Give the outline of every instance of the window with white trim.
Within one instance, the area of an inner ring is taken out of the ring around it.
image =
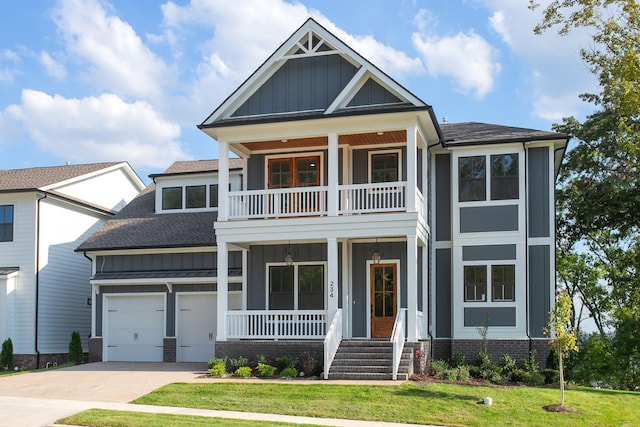
[[[515,153],[504,154],[458,157],[458,202],[483,201],[487,200],[487,174],[489,178],[489,190],[490,200],[507,200],[519,198],[519,155]],[[487,157],[489,157],[489,170],[487,170]]]
[[[515,279],[516,273],[514,264],[494,264],[490,265],[464,265],[464,302],[511,302],[515,301]],[[487,287],[490,282],[491,286]]]
[[[514,301],[515,299],[515,265],[492,265],[491,270],[491,279],[492,287],[491,292],[492,296],[491,300],[495,302]]]
[[[324,302],[324,265],[320,264],[296,264],[292,265],[268,265],[268,288],[269,310],[323,310],[325,305]]]
[[[399,150],[378,152],[370,152],[369,167],[370,171],[369,180],[370,183],[395,182],[399,182],[401,178],[400,159],[401,157]]]
[[[485,302],[487,299],[487,268],[483,265],[474,265],[470,266],[464,266],[464,302]]]

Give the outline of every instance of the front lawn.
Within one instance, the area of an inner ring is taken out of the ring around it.
[[[138,399],[133,403],[169,406],[284,414],[317,417],[427,424],[480,426],[491,426],[508,424],[516,426],[553,426],[562,425],[573,426],[608,425],[623,426],[640,425],[640,393],[581,388],[566,391],[566,405],[581,411],[577,414],[545,412],[541,407],[559,402],[559,391],[553,388],[504,387],[469,386],[439,383],[426,384],[406,383],[396,386],[360,385],[339,385],[328,383],[301,384],[220,382],[218,383],[190,384],[178,383],[168,385]],[[493,405],[489,406],[480,403],[485,396],[493,397]]]

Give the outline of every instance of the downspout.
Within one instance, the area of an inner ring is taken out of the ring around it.
[[[529,278],[529,246],[528,242],[529,224],[529,204],[528,181],[528,165],[527,150],[525,142],[522,142],[524,157],[524,170],[525,204],[525,257],[524,261],[525,269],[525,322],[526,334],[529,341],[529,352],[532,352],[532,338],[530,334],[529,315],[529,285],[530,287]]]
[[[39,326],[39,307],[40,263],[40,214],[41,200],[47,198],[47,193],[45,192],[43,196],[37,199],[36,218],[36,270],[35,289],[36,293],[35,304],[35,333],[34,337],[35,341],[36,363],[36,369],[40,369],[40,354],[38,346],[38,342],[39,338],[38,334]]]

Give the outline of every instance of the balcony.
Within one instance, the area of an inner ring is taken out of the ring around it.
[[[412,204],[408,203],[407,182],[387,182],[385,183],[339,185],[337,191],[338,203],[335,212],[331,212],[328,201],[332,195],[329,188],[325,186],[239,191],[228,193],[228,201],[225,205],[227,210],[226,215],[229,220],[250,219],[271,219],[293,217],[320,216],[328,216],[396,212],[407,212],[413,205],[422,215],[424,202],[424,198],[419,190],[416,191],[415,200]]]

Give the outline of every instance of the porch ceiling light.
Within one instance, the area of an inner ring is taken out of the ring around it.
[[[285,252],[284,257],[284,261],[287,266],[291,266],[292,265],[294,260],[290,245],[291,244],[289,244]]]
[[[371,252],[371,259],[374,264],[379,264],[381,259],[381,252],[376,238],[376,242]]]

